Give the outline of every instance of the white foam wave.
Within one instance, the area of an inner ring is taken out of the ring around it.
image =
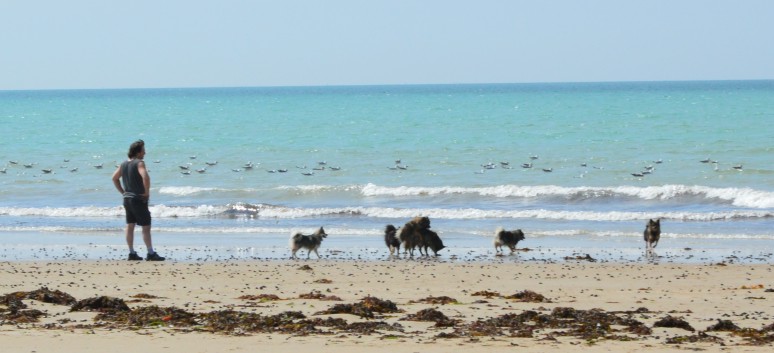
[[[186,196],[212,191],[221,190],[223,189],[211,188],[200,187],[188,186],[168,186],[166,187],[162,187],[158,190],[160,194],[165,194],[179,196]]]
[[[508,198],[506,197],[525,198],[558,197],[575,200],[620,197],[631,197],[646,200],[671,200],[683,197],[697,197],[728,202],[737,207],[756,208],[774,208],[774,192],[764,191],[747,188],[715,188],[703,186],[669,185],[644,187],[630,186],[608,187],[566,187],[551,185],[528,186],[510,185],[504,185],[488,187],[411,187],[407,186],[389,187],[368,184],[362,187],[362,194],[366,196],[431,196],[453,194],[469,194],[488,197]]]
[[[97,217],[123,217],[125,213],[123,206],[109,207],[98,207],[91,206],[87,207],[63,208],[53,208],[49,207],[35,208],[0,207],[0,215],[20,217],[82,217],[86,218]],[[225,212],[229,208],[226,206],[216,206],[202,205],[194,207],[181,207],[173,206],[158,205],[149,207],[153,217],[169,218],[184,217],[202,217],[219,215]]]
[[[434,218],[457,220],[478,219],[530,219],[584,221],[629,221],[656,218],[684,221],[719,221],[774,218],[774,211],[752,210],[740,210],[716,212],[631,212],[616,211],[606,212],[536,209],[522,210],[488,210],[472,208],[456,209],[430,208],[421,209],[399,208],[369,207],[300,208],[266,205],[236,204],[224,206],[201,205],[197,206],[173,206],[159,205],[151,206],[150,210],[154,218],[168,218],[189,217],[193,218],[216,217],[233,214],[237,214],[252,217],[286,219],[322,217],[338,217],[409,218],[417,216],[428,216]],[[0,207],[0,215],[20,217],[124,217],[123,207],[30,208]]]

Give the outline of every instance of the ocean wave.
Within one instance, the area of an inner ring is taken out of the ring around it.
[[[256,205],[240,203],[222,206],[201,205],[197,206],[173,206],[157,205],[149,207],[154,218],[169,218],[188,217],[195,218],[218,217],[240,217],[282,219],[294,219],[328,217],[357,217],[406,219],[418,216],[428,216],[434,218],[456,220],[481,219],[532,219],[578,221],[605,221],[609,222],[642,220],[652,218],[658,218],[681,221],[719,221],[765,219],[774,217],[774,211],[744,210],[709,212],[654,211],[650,212],[549,210],[543,209],[517,210],[490,210],[471,208],[448,209],[438,208],[400,208],[378,207],[335,207],[301,208],[260,204]],[[29,208],[0,207],[0,215],[23,217],[29,216],[48,217],[124,217],[123,207]]]
[[[488,187],[388,187],[369,184],[362,187],[362,193],[366,196],[432,196],[441,195],[468,194],[486,197],[509,198],[549,198],[556,197],[572,200],[605,199],[620,197],[627,197],[645,200],[674,200],[682,198],[702,198],[708,201],[712,200],[726,202],[738,207],[753,208],[774,208],[774,192],[763,191],[746,188],[715,188],[703,186],[669,185],[644,187],[630,186],[606,187],[566,187],[551,185],[525,186],[513,185],[504,185]]]
[[[738,207],[760,209],[774,209],[774,192],[745,188],[719,188],[697,185],[630,186],[598,187],[587,186],[569,187],[550,185],[501,185],[485,187],[469,187],[447,186],[434,187],[412,186],[381,186],[369,183],[364,185],[303,185],[274,187],[275,191],[295,197],[306,195],[330,194],[334,197],[339,197],[345,194],[349,197],[423,197],[449,196],[494,198],[508,198],[546,200],[557,199],[563,202],[597,201],[602,202],[617,199],[629,199],[649,201],[667,201],[684,202],[692,204],[726,204]],[[188,196],[206,193],[228,193],[249,194],[259,190],[253,189],[231,189],[188,186],[168,186],[159,189],[159,193],[174,196]]]

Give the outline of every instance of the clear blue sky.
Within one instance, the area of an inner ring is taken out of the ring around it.
[[[37,89],[195,87],[535,82],[774,79],[774,0],[499,0],[305,0],[215,0],[209,1],[187,0],[0,0],[0,90]]]

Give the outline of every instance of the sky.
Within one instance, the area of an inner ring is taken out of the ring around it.
[[[768,0],[429,0],[131,0],[0,0],[0,90],[276,86],[568,82],[774,79],[774,1]]]

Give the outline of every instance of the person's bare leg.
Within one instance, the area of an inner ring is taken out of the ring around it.
[[[148,254],[149,253],[150,254],[154,252],[152,244],[151,231],[151,226],[149,225],[147,226],[142,226],[142,228],[143,240],[146,246]]]
[[[128,223],[126,229],[126,242],[128,246],[130,253],[134,252],[133,244],[134,238],[134,234],[135,224],[133,223]]]

